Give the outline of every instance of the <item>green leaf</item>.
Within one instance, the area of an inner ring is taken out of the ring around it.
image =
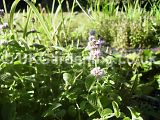
[[[160,60],[156,61],[152,62],[156,65],[160,65]]]
[[[35,4],[36,2],[36,0],[30,0]]]
[[[107,119],[113,117],[114,115],[112,110],[108,108],[104,108],[106,109],[102,110],[102,112],[100,112],[101,119],[102,118],[103,118]]]
[[[131,53],[131,54],[126,55],[126,59],[127,58],[131,60],[134,61],[139,55],[135,53]]]
[[[55,115],[55,117],[59,118],[63,118],[66,113],[66,110],[64,109],[60,110],[58,110],[54,113]]]
[[[145,62],[141,64],[141,66],[144,70],[144,72],[146,72],[152,69],[152,63],[147,61],[145,61]]]
[[[140,77],[143,75],[141,74],[134,74],[132,78],[131,79],[132,84],[131,93],[132,93],[136,90],[138,85],[139,85]]]
[[[112,104],[115,115],[117,118],[120,117],[121,114],[120,111],[118,104],[114,101],[113,100]]]
[[[87,90],[90,91],[94,85],[96,80],[94,76],[92,75],[88,75],[85,81],[85,85]]]
[[[98,105],[97,100],[97,95],[95,93],[87,96],[89,97],[87,99],[92,106],[93,108],[98,109],[98,107],[97,103]]]
[[[123,118],[123,120],[132,120],[128,117],[124,117],[126,118]]]
[[[86,101],[82,101],[80,104],[80,108],[82,111],[86,109],[86,106],[87,102]]]
[[[59,103],[56,103],[52,104],[53,105],[49,108],[50,109],[46,111],[43,115],[43,117],[46,117],[51,115],[54,114],[54,111],[61,106],[63,106]]]
[[[67,111],[70,116],[75,117],[77,112],[76,109],[76,107],[72,105],[70,106],[69,107]]]
[[[90,116],[94,115],[97,111],[95,110],[93,111],[87,111],[88,115]]]
[[[28,25],[30,18],[32,10],[30,8],[28,15],[27,20],[25,25],[23,34],[23,38],[27,37],[26,36]]]
[[[99,98],[98,96],[97,99],[97,105],[100,111],[101,109],[102,111],[103,107]]]
[[[72,74],[66,73],[63,74],[63,78],[65,82],[65,84],[66,86],[74,84],[73,83],[73,79],[71,75]]]
[[[73,92],[69,93],[66,95],[66,98],[68,98],[70,102],[75,102],[77,98],[77,94],[76,94]]]
[[[14,65],[21,64],[21,61],[14,61]]]
[[[144,57],[148,57],[147,58],[152,56],[153,52],[150,50],[144,50],[143,53]]]
[[[11,7],[10,14],[9,25],[11,29],[12,31],[13,29],[13,22],[15,10],[17,6],[17,4],[21,1],[19,0],[15,0],[12,5]]]
[[[140,112],[139,114],[138,112],[134,110],[135,109],[131,107],[127,107],[130,111],[131,112],[132,120],[142,120],[144,119],[140,116]]]
[[[159,91],[160,89],[160,75],[156,75],[158,76],[155,76],[158,86]]]

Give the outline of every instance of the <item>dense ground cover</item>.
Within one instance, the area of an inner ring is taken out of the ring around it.
[[[74,0],[71,10],[67,13],[62,12],[61,5],[61,1],[59,0],[59,6],[53,14],[54,7],[50,12],[40,8],[36,8],[34,4],[28,0],[24,0],[28,5],[27,12],[20,13],[15,11],[17,5],[20,0],[15,0],[9,14],[2,10],[0,10],[0,96],[0,119],[3,120],[104,120],[108,119],[115,120],[115,119],[124,120],[158,120],[160,112],[160,50],[159,46],[160,42],[160,15],[159,8],[154,4],[148,12],[140,7],[137,0],[134,5],[127,4],[121,12],[112,2],[106,2],[102,9],[98,3],[91,4],[88,12],[84,9],[78,1]],[[74,6],[78,6],[82,9],[82,13],[78,13],[74,11]]]

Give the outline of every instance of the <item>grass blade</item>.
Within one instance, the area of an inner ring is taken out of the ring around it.
[[[21,0],[15,0],[11,7],[10,14],[9,25],[11,29],[12,31],[13,29],[13,22],[15,10],[17,5],[20,1]]]
[[[31,8],[37,17],[42,26],[43,29],[49,40],[50,39],[51,41],[52,38],[50,33],[47,27],[43,18],[35,6],[32,2],[28,0],[24,0]]]
[[[25,39],[27,31],[28,25],[30,18],[32,10],[30,8],[29,11],[26,23],[24,28],[23,37]]]
[[[6,15],[7,13],[7,9],[5,0],[3,0],[3,5]]]
[[[78,1],[79,0],[76,0],[76,2],[81,9],[84,13],[90,20],[94,21],[94,19],[90,17],[82,7]]]

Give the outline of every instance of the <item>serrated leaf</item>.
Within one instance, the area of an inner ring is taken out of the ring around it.
[[[97,105],[100,110],[104,109],[103,108],[103,107],[99,98],[98,96],[97,98]]]
[[[71,75],[72,74],[66,73],[63,74],[63,79],[65,82],[66,86],[71,85],[73,83],[73,79]]]
[[[90,91],[94,85],[96,80],[94,76],[90,75],[88,75],[85,81],[85,85],[87,90]]]
[[[91,116],[97,112],[95,111],[93,111],[87,114],[90,116]]]
[[[111,109],[107,108],[106,108],[103,110],[102,111],[100,114],[101,118],[109,118],[113,117],[113,111]]]
[[[133,91],[137,89],[138,84],[139,86],[140,77],[143,75],[141,74],[134,74],[132,78],[131,79],[132,85],[133,83],[131,91],[133,92]]]
[[[120,113],[121,115],[120,110],[118,104],[114,101],[113,100],[112,104],[115,115],[117,118],[120,117]]]
[[[140,116],[140,112],[139,114],[138,112],[134,110],[135,109],[131,107],[127,107],[130,111],[131,112],[132,120],[142,120],[144,119]]]
[[[95,94],[90,94],[92,95],[88,95],[88,100],[90,104],[94,107],[97,107],[97,99],[96,101],[97,95]]]
[[[80,104],[80,108],[82,111],[85,110],[87,102],[86,101],[82,101]]]
[[[52,104],[53,105],[49,108],[50,109],[46,111],[43,115],[43,117],[46,117],[51,115],[54,114],[54,110],[55,110],[61,106],[63,106],[59,103],[56,103]]]

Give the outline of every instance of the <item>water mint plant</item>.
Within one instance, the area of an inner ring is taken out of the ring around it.
[[[50,1],[53,5],[51,13],[47,6],[45,12],[41,9],[37,9],[36,1],[22,0],[27,3],[27,10],[23,10],[17,11],[17,6],[21,0],[14,0],[10,11],[6,10],[5,0],[2,0],[5,10],[5,14],[0,10],[1,15],[0,20],[0,120],[142,120],[159,119],[160,109],[160,50],[157,43],[156,49],[144,45],[155,42],[154,40],[159,40],[160,26],[159,22],[160,18],[159,6],[152,5],[151,11],[142,10],[138,5],[139,1],[135,0],[135,6],[131,6],[130,1],[121,11],[121,6],[116,6],[117,0],[105,0],[105,5],[101,0],[89,1],[86,9],[81,4],[86,0],[73,0],[73,4],[69,4],[69,0]],[[76,15],[74,14],[77,6],[83,10]],[[138,43],[142,43],[144,48],[139,48],[133,49]],[[68,12],[65,12],[61,9],[66,2]],[[89,7],[93,11],[91,16],[86,13]],[[126,53],[121,53],[121,49],[116,49],[123,46]],[[110,52],[107,54],[104,52],[107,47]],[[88,32],[91,28],[94,29],[88,35]],[[104,37],[105,45],[103,40],[100,36]],[[122,42],[128,42],[127,45]]]
[[[97,67],[97,60],[101,58],[102,54],[101,50],[102,44],[105,42],[100,39],[98,41],[95,36],[95,32],[93,29],[89,34],[88,42],[87,49],[88,49],[90,53],[90,57],[95,63],[95,68],[92,69],[91,72],[92,75],[98,78],[102,77],[104,75],[104,71],[101,69],[99,68],[101,67]]]

